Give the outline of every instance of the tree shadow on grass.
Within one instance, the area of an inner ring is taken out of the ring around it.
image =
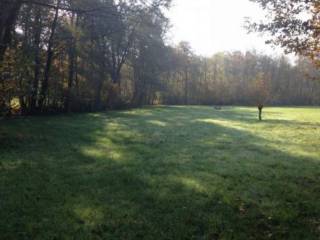
[[[5,129],[8,133],[19,132],[20,137],[9,140],[11,146],[2,149],[0,157],[2,163],[0,182],[1,191],[0,206],[0,239],[316,239],[320,236],[317,231],[320,215],[319,162],[312,158],[300,158],[270,147],[268,140],[253,135],[248,132],[198,120],[212,117],[218,119],[242,121],[242,116],[238,118],[236,113],[218,113],[213,116],[200,109],[164,109],[156,110],[145,110],[145,114],[132,112],[118,112],[106,114],[77,115],[70,117],[36,119],[14,123]]]

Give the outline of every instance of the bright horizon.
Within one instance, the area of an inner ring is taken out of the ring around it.
[[[258,5],[247,0],[173,0],[172,7],[168,14],[172,27],[168,35],[169,39],[172,44],[177,44],[181,41],[188,41],[195,53],[205,56],[211,56],[217,52],[232,51],[249,51],[254,49],[261,53],[276,56],[282,54],[282,50],[278,48],[274,49],[272,46],[265,44],[266,37],[254,33],[248,34],[244,27],[246,17],[250,18],[256,21],[263,20],[265,15],[263,11]]]

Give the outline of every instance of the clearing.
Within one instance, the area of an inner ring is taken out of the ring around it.
[[[320,233],[320,110],[316,108],[267,108],[264,112],[264,121],[258,122],[256,108],[227,107],[219,111],[209,107],[149,107],[135,110],[92,114],[77,114],[49,117],[33,117],[0,121],[0,239],[193,239],[319,239]]]

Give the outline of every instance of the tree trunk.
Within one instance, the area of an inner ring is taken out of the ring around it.
[[[94,106],[95,109],[94,110],[98,111],[102,110],[101,97],[102,90],[103,84],[106,76],[103,66],[104,68],[104,63],[102,60],[102,68],[100,69],[100,73],[96,80],[96,84]]]
[[[51,32],[48,43],[47,53],[47,57],[44,75],[44,77],[40,91],[39,104],[38,104],[41,111],[45,110],[44,109],[44,103],[47,96],[48,89],[49,83],[50,73],[53,57],[53,42],[56,29],[58,21],[59,12],[59,8],[61,0],[58,0],[54,18],[52,24],[51,28]]]
[[[263,105],[259,105],[258,107],[259,113],[259,121],[262,121],[262,115]]]
[[[26,102],[25,95],[23,91],[22,90],[19,94],[19,100],[20,110],[20,114],[25,115],[27,112],[27,107]],[[23,80],[24,80],[21,74],[19,77],[18,86],[19,84],[19,89],[23,89]]]
[[[34,63],[35,61],[34,70],[34,77],[31,88],[32,88],[31,93],[30,106],[30,110],[29,108],[30,113],[34,113],[35,112],[37,107],[36,104],[37,104],[38,92],[40,77],[41,60],[40,55],[40,51],[41,34],[42,30],[41,15],[41,11],[40,7],[37,7],[36,11],[35,20],[35,24],[36,26],[34,34]]]
[[[120,98],[120,89],[121,85],[120,81],[121,77],[120,75],[120,71],[116,70],[118,71],[113,71],[112,75],[111,73],[111,78],[112,82],[108,92],[108,107],[111,109],[118,107]]]
[[[5,52],[8,46],[10,45],[12,37],[12,33],[14,30],[15,23],[18,16],[19,11],[22,5],[22,0],[10,0],[12,1],[7,1],[0,3],[0,62],[2,62]]]
[[[69,67],[68,80],[68,84],[66,94],[64,107],[66,112],[68,112],[70,111],[70,107],[72,95],[72,89],[74,80],[75,70],[76,49],[76,38],[72,34],[70,42],[69,57]],[[77,21],[76,19],[76,23],[74,26],[74,18],[76,17],[72,13],[71,22],[72,27],[77,27]]]
[[[101,110],[101,96],[103,81],[102,79],[98,79],[96,85],[95,97],[94,106],[94,110],[99,111]]]
[[[140,106],[142,102],[142,94],[141,92],[145,89],[141,86],[143,85],[141,82],[141,77],[140,68],[136,66],[134,66],[133,71],[133,83],[134,85],[133,92],[134,90],[133,95],[132,102],[134,106]]]
[[[188,105],[189,90],[188,87],[189,89],[189,85],[188,81],[189,83],[188,76],[188,69],[186,69],[185,72],[185,105]]]
[[[109,88],[108,95],[108,106],[110,109],[114,109],[118,107],[119,103],[120,93],[120,86],[121,85],[112,83]]]

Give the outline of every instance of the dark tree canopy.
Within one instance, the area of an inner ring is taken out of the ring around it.
[[[167,35],[170,24],[165,12],[170,6],[171,0],[1,0],[0,7],[0,115],[17,114],[41,114],[63,112],[96,111],[153,104],[210,104],[214,105],[233,104],[256,106],[260,104],[287,105],[311,105],[320,104],[320,88],[319,83],[307,81],[305,71],[319,79],[319,73],[307,58],[300,58],[296,65],[292,65],[285,57],[273,58],[253,51],[247,52],[218,53],[210,57],[197,56],[187,41],[173,46],[168,44]],[[286,0],[258,1],[270,14],[270,22],[250,25],[254,30],[273,33],[271,41],[284,47],[288,51],[307,56],[316,62],[316,52],[318,27],[318,15],[312,13],[320,7],[313,1],[290,1]],[[300,19],[301,14],[310,11],[312,18]]]

